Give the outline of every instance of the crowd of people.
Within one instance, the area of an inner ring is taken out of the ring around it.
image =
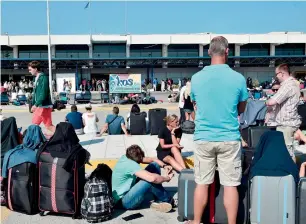
[[[233,70],[226,64],[229,53],[228,40],[220,36],[212,39],[209,49],[209,54],[211,58],[211,65],[205,67],[193,76],[191,80],[184,80],[180,87],[179,106],[181,116],[169,115],[165,118],[166,125],[160,129],[158,136],[160,142],[156,147],[156,158],[146,157],[144,152],[139,146],[135,145],[128,147],[125,154],[119,160],[113,171],[112,178],[112,195],[114,200],[115,208],[134,209],[139,207],[146,198],[145,195],[149,192],[154,195],[155,202],[151,204],[151,208],[164,212],[169,212],[175,204],[173,199],[161,184],[172,180],[175,171],[179,173],[186,168],[181,152],[183,148],[180,143],[183,135],[180,125],[185,121],[195,121],[194,144],[194,176],[196,184],[194,195],[194,219],[187,223],[200,224],[204,209],[207,205],[209,185],[214,182],[215,172],[218,166],[220,182],[224,187],[224,202],[229,224],[236,224],[239,199],[237,188],[241,183],[242,173],[241,151],[243,145],[238,118],[245,110],[249,97],[246,80],[241,74]],[[301,97],[300,88],[293,77],[287,64],[281,64],[275,68],[275,81],[272,86],[269,99],[265,101],[268,111],[265,123],[269,126],[276,126],[278,131],[282,133],[289,154],[295,163],[293,144],[294,139],[305,142],[306,138],[300,126],[302,122],[297,107],[306,100]],[[92,134],[100,136],[104,133],[112,135],[129,134],[130,124],[129,120],[132,113],[142,113],[136,102],[132,107],[126,122],[124,118],[119,115],[119,107],[114,107],[111,114],[106,117],[105,123],[102,127],[98,127],[97,123],[99,119],[96,113],[92,111],[92,106],[89,104],[85,106],[86,112],[81,114],[75,105],[71,105],[71,112],[67,114],[66,121],[71,123],[77,134]],[[30,62],[28,71],[35,77],[33,97],[33,118],[32,123],[37,125],[44,124],[49,132],[48,136],[55,132],[51,117],[52,106],[47,76],[41,72],[39,62]],[[162,81],[162,91],[166,89],[167,82],[171,88],[173,80]],[[300,173],[301,177],[305,175],[306,163],[302,163]],[[215,87],[215,83],[226,88],[222,92]],[[165,169],[166,175],[161,175],[161,168]],[[145,169],[141,168],[140,163],[148,165]],[[154,80],[152,86],[157,86],[158,82]],[[92,84],[98,86],[97,82],[93,80]],[[103,90],[103,81],[101,86]]]

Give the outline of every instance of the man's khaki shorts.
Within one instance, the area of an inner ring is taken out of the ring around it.
[[[215,171],[218,163],[218,167],[220,182],[223,186],[239,186],[241,182],[242,173],[241,152],[241,141],[218,142],[196,141],[196,148],[194,152],[195,166],[195,183],[202,185],[208,185],[214,182]]]
[[[295,132],[299,129],[297,128],[285,126],[278,126],[277,129],[277,131],[279,131],[283,133],[285,142],[286,145],[289,153],[293,160],[294,158],[295,160],[294,147],[293,149],[294,136]]]

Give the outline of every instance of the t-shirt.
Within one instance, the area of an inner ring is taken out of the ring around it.
[[[239,141],[240,137],[238,117],[238,103],[248,100],[248,93],[245,78],[239,73],[233,70],[227,64],[219,64],[207,66],[193,76],[191,83],[191,99],[196,102],[197,109],[196,113],[195,126],[194,140],[218,142],[225,141]]]
[[[75,130],[76,129],[81,129],[83,128],[82,113],[75,111],[77,112],[71,112],[66,115],[66,120],[70,123],[71,123]]]
[[[108,126],[108,131],[110,135],[118,135],[122,134],[122,131],[121,124],[125,124],[124,119],[122,116],[111,114],[106,117],[106,119],[105,123],[106,123],[110,124]],[[108,123],[112,122],[111,124]]]
[[[112,175],[112,193],[114,200],[115,204],[118,201],[135,185],[136,179],[135,173],[141,170],[142,170],[141,165],[132,160],[127,158],[124,154],[119,160],[114,168]]]
[[[90,113],[87,112],[83,114],[82,117],[85,122],[84,132],[85,134],[92,133],[97,133],[98,131],[98,129],[96,121],[97,116],[96,115],[94,112],[90,112]]]
[[[165,126],[164,128],[160,129],[158,136],[159,139],[164,139],[164,144],[168,145],[169,144],[173,144],[172,139],[171,131]],[[179,128],[175,130],[175,137],[177,138],[181,138],[182,136],[182,130],[183,129]],[[159,151],[166,150],[161,147],[160,142],[156,150]],[[168,150],[170,150],[169,148]]]

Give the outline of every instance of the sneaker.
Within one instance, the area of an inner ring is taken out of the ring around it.
[[[150,208],[160,212],[167,213],[171,211],[172,209],[172,205],[170,203],[162,202],[161,203],[153,202],[150,207]]]

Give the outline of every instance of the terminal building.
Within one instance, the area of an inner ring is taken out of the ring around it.
[[[210,41],[213,37],[221,35],[228,39],[230,50],[228,64],[246,77],[250,77],[261,82],[270,81],[274,74],[274,67],[281,63],[288,63],[297,76],[306,76],[306,34],[301,32],[273,32],[265,34],[218,34],[208,33],[186,34],[128,35],[50,35],[51,46],[52,70],[53,80],[59,75],[63,77],[67,74],[77,74],[77,80],[94,78],[98,79],[108,79],[109,74],[141,74],[142,79],[151,79],[155,78],[159,80],[171,78],[177,83],[178,79],[189,78],[195,73],[210,63],[208,51]],[[2,82],[8,80],[19,80],[28,77],[27,64],[33,60],[40,61],[44,71],[48,73],[48,35],[32,35],[15,36],[7,34],[0,36],[1,46],[1,74]]]

